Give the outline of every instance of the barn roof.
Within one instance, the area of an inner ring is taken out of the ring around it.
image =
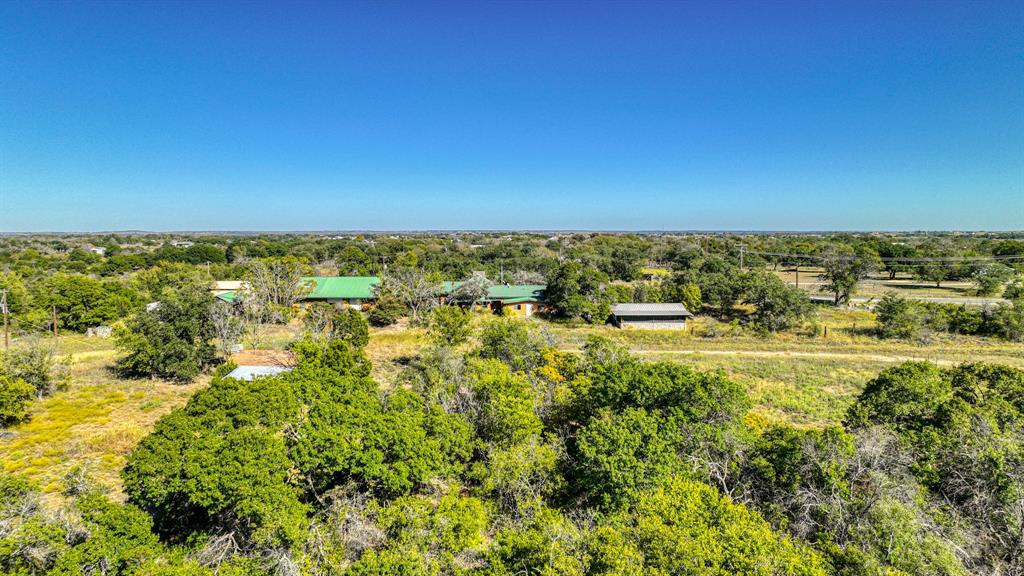
[[[611,306],[612,314],[616,316],[649,316],[653,317],[662,316],[694,316],[682,303],[624,303]]]

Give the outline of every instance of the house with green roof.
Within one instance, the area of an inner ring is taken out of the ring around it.
[[[310,282],[311,289],[302,302],[325,302],[335,304],[345,304],[357,309],[361,308],[364,303],[375,299],[375,287],[380,281],[380,277],[370,276],[317,276],[304,278],[304,281]]]
[[[489,287],[486,297],[482,301],[474,303],[474,307],[481,310],[486,309],[507,315],[530,316],[537,312],[546,311],[546,302],[545,297],[546,285],[519,285],[497,284]],[[455,282],[446,282],[443,286],[443,296],[446,297],[459,287],[461,283]]]
[[[381,278],[374,276],[311,276],[302,279],[309,284],[310,290],[301,303],[324,302],[339,305],[346,305],[358,309],[376,298],[375,289]],[[507,315],[530,316],[535,313],[546,310],[545,285],[516,285],[498,284],[490,287],[485,299],[474,304],[475,308],[489,310]],[[235,303],[239,297],[238,291],[225,291],[215,294],[216,299],[231,304]],[[440,295],[443,301],[461,284],[457,282],[445,282],[441,287]]]
[[[303,282],[308,283],[310,292],[300,301],[304,303],[315,302],[325,302],[340,305],[344,304],[357,309],[361,308],[364,303],[375,299],[374,287],[381,281],[378,277],[366,276],[316,276],[303,278]],[[235,303],[239,297],[239,290],[217,290],[215,286],[212,290],[216,298],[229,304]]]
[[[499,285],[490,286],[487,296],[493,307],[505,315],[518,316],[530,316],[537,312],[545,312],[547,308],[545,296],[546,285]]]

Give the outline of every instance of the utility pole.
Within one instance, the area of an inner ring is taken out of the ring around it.
[[[796,277],[796,288],[799,289],[799,265],[796,265],[795,269]]]
[[[4,346],[5,351],[9,349],[9,321],[8,316],[9,314],[7,300],[7,289],[3,289],[0,293],[0,312],[3,316]]]
[[[55,339],[57,336],[57,319],[56,314],[55,305],[51,305],[51,310],[52,332]]]
[[[745,246],[742,244],[739,245],[740,266],[741,270],[744,268],[744,252]]]

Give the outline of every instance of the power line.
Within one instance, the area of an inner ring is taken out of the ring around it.
[[[879,257],[882,262],[902,262],[906,263],[925,262],[962,262],[985,261],[1003,261],[1024,260],[1024,255],[1007,255],[1001,256],[925,257]],[[827,257],[819,254],[802,254],[759,251],[744,249],[744,253],[768,256],[802,258],[820,260]],[[835,258],[844,259],[855,259],[859,256],[847,255],[840,255]]]

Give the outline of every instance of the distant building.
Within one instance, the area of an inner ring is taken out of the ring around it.
[[[112,327],[103,325],[100,326],[90,327],[86,329],[86,338],[109,338],[112,334]]]
[[[612,306],[612,318],[615,325],[620,328],[629,327],[659,329],[685,329],[687,319],[693,316],[681,303],[625,303]]]
[[[92,244],[86,244],[84,248],[89,252],[101,256],[105,256],[106,252],[106,248],[101,246],[96,246]]]

